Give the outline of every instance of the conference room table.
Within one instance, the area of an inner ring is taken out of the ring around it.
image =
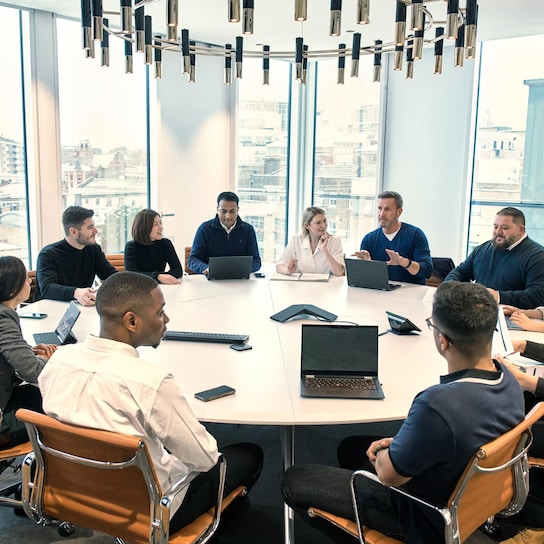
[[[237,352],[222,344],[163,340],[157,348],[143,347],[138,349],[142,358],[153,362],[172,373],[197,417],[204,422],[270,425],[279,425],[281,434],[284,469],[294,463],[294,430],[297,425],[330,425],[398,420],[405,418],[415,394],[439,381],[439,376],[447,372],[446,361],[436,352],[432,333],[425,324],[425,318],[430,316],[435,288],[408,284],[392,291],[380,291],[347,286],[346,277],[331,277],[329,282],[271,281],[268,274],[264,279],[252,277],[248,280],[209,281],[202,275],[185,276],[180,285],[161,285],[166,301],[166,312],[169,318],[168,329],[175,330],[247,334],[252,350]],[[300,393],[301,324],[317,322],[315,318],[298,318],[281,324],[269,317],[293,304],[312,304],[339,316],[335,323],[347,322],[362,325],[377,325],[379,332],[379,376],[385,395],[383,400],[303,398]],[[33,332],[53,331],[66,308],[67,302],[41,300],[22,310],[48,313],[48,317],[41,320],[21,319],[24,337],[33,346]],[[99,319],[94,307],[81,307],[81,315],[72,330],[80,342],[90,333],[99,334]],[[422,329],[419,334],[399,335],[386,332],[389,328],[386,310],[405,316]],[[195,400],[194,393],[220,385],[235,387],[236,394],[209,402]],[[285,507],[285,543],[294,542],[293,512]]]

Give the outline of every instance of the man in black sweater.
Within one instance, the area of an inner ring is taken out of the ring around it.
[[[474,281],[487,287],[498,303],[513,306],[522,309],[532,309],[544,304],[544,246],[528,238],[525,226],[525,217],[521,210],[511,207],[500,209],[495,218],[492,239],[476,247],[466,260],[449,273],[445,280]]]
[[[93,217],[94,211],[78,206],[69,206],[62,215],[62,222],[65,233],[65,238],[43,248],[38,257],[37,266],[37,274],[36,301],[42,298],[65,301],[70,301],[74,299],[84,306],[93,306],[95,302],[95,291],[92,287],[96,275],[103,281],[117,270],[110,264],[101,248],[96,242],[97,231]]]

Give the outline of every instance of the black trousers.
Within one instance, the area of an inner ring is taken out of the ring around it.
[[[219,466],[217,465],[207,472],[199,474],[190,484],[186,495],[182,503],[170,521],[170,532],[174,533],[211,508],[215,506],[219,481]],[[224,496],[229,494],[240,485],[245,486],[249,491],[257,480],[261,472],[263,463],[263,451],[258,445],[250,443],[239,443],[220,448],[227,462],[227,467]]]

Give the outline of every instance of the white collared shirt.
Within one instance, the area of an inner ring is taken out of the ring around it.
[[[297,272],[308,273],[332,273],[323,253],[318,248],[312,253],[309,236],[300,234],[292,237],[284,251],[278,263],[288,265],[290,259],[298,259]],[[326,244],[327,248],[334,259],[344,266],[344,256],[341,239],[337,236],[333,235],[329,235]]]

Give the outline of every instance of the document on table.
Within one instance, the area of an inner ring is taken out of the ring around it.
[[[329,274],[313,273],[303,273],[283,274],[276,272],[271,276],[270,280],[291,281],[304,281],[321,282],[325,282],[329,281],[330,276]]]

